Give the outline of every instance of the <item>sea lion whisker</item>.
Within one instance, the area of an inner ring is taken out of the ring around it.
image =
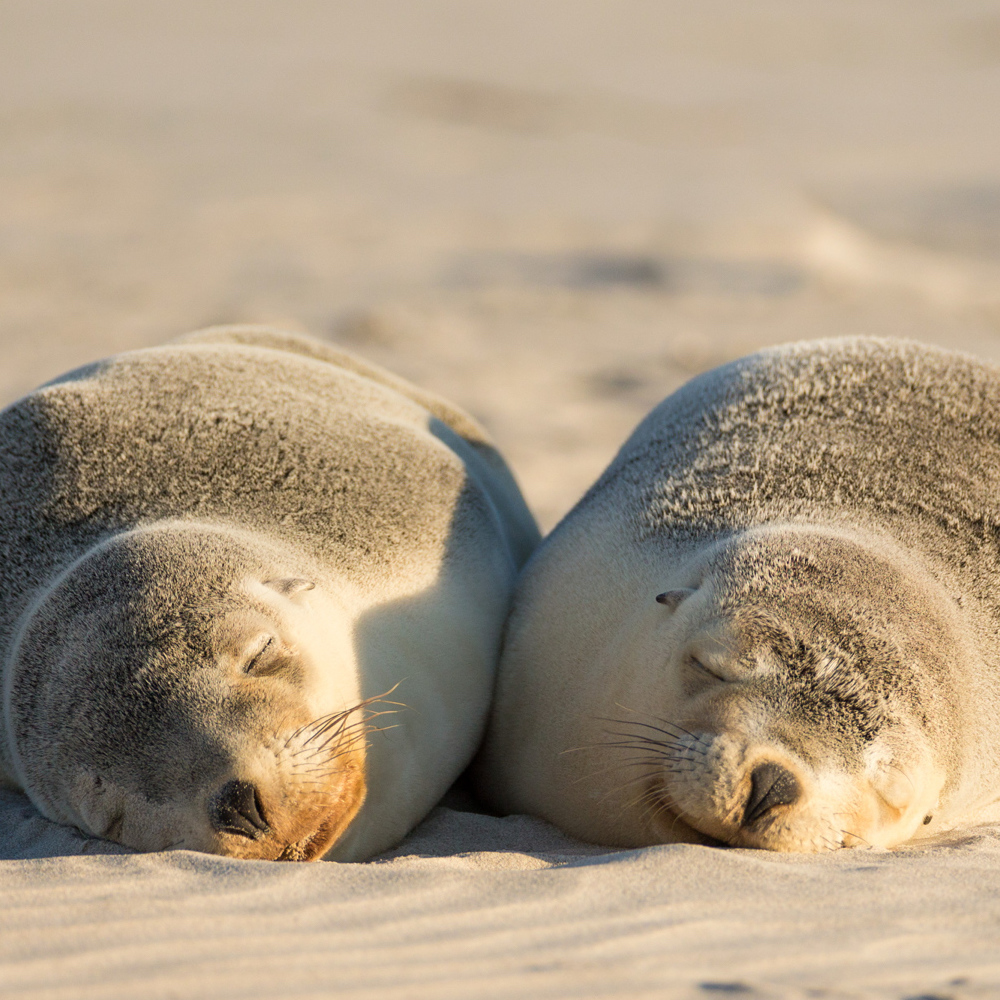
[[[682,822],[682,818],[679,810],[675,802],[664,795],[658,803],[654,816],[662,816],[663,813],[669,812],[672,817],[669,829],[672,834],[676,828],[678,823]]]
[[[625,767],[635,766],[641,763],[657,769],[662,773],[676,774],[696,772],[698,769],[687,762],[672,761],[668,759],[656,757],[637,757],[620,762],[620,766]],[[684,763],[689,766],[679,766]]]
[[[643,819],[647,821],[659,813],[662,809],[663,805],[655,790],[647,789],[633,800],[632,807],[637,806],[641,808]]]
[[[654,741],[605,741],[597,746],[624,749],[632,749],[669,754],[677,753],[681,748],[668,744],[658,743]]]
[[[695,769],[691,768],[682,769],[665,767],[659,757],[654,759],[645,759],[618,761],[604,768],[594,771],[573,780],[574,784],[601,776],[612,771],[639,766],[653,769],[631,778],[627,778],[623,785],[619,785],[618,789],[630,787],[640,782],[655,781],[665,769],[669,773],[684,773]],[[656,794],[656,789],[652,789],[652,794]]]
[[[663,719],[657,719],[661,724],[675,730],[697,742],[699,742],[703,737],[675,723],[669,722]]]
[[[345,753],[362,743],[366,741],[368,737],[374,733],[383,732],[400,727],[396,724],[391,726],[375,727],[367,727],[353,735],[339,748],[338,753]],[[340,733],[334,733],[327,738],[323,743],[319,745],[319,749],[324,749],[340,737]]]
[[[335,735],[343,732],[346,726],[346,719],[342,718],[336,720],[332,720],[311,730],[308,737],[308,743],[314,744],[319,739],[332,731]]]
[[[647,764],[651,767],[663,767],[663,757],[633,757],[629,759],[621,761],[619,767],[634,767],[638,764]],[[664,770],[673,770],[668,767]]]
[[[332,744],[346,744],[363,738],[366,730],[353,730],[349,733],[339,726],[324,732],[315,734],[309,741],[314,754],[321,760],[327,748]]]
[[[678,733],[692,737],[697,738],[694,734],[677,725],[655,717],[662,724],[658,726],[651,723],[635,720],[598,716],[595,720],[621,725],[643,727],[672,738],[676,738]],[[670,728],[678,732],[669,732]]]
[[[343,735],[357,729],[362,729],[369,731],[371,720],[387,715],[396,713],[395,709],[367,713],[349,724],[346,719],[358,709],[354,709],[347,713],[343,713],[337,718],[319,727],[310,735],[309,742],[312,742],[329,733],[331,729],[335,729],[335,735]]]
[[[624,778],[625,784],[619,787],[626,788],[643,781],[655,781],[658,773],[654,770],[648,770],[639,775]],[[623,767],[627,767],[632,765],[619,765]]]
[[[685,763],[691,764],[685,761],[674,761],[658,757],[638,757],[631,759],[620,761],[616,766],[627,767],[642,763],[669,773],[690,773],[699,769],[693,766],[681,767],[680,764]]]
[[[358,709],[352,709],[349,711],[343,712],[329,718],[320,724],[313,726],[309,735],[309,740],[313,741],[324,735],[332,730],[337,731],[343,731],[348,725],[348,720]]]
[[[659,727],[666,727],[671,730],[674,730],[693,739],[698,740],[699,736],[675,722],[670,721],[659,716],[641,712],[649,718],[655,719],[660,726],[638,720],[614,719],[605,720],[628,725],[635,725],[642,726],[662,732],[666,735],[674,735]],[[624,709],[627,711],[634,711],[636,710]]]
[[[643,733],[622,732],[617,730],[608,729],[603,732],[610,736],[617,736],[623,739],[648,742],[661,744],[668,743],[675,745],[679,745],[676,737],[672,734],[660,732],[657,736],[653,736]]]
[[[600,750],[608,747],[641,750],[661,749],[667,751],[671,750],[670,745],[650,741],[627,739],[620,741],[600,741],[575,747],[568,748],[560,752],[561,755],[591,750]],[[608,735],[626,735],[612,733]]]
[[[624,767],[629,766],[627,762],[622,762],[621,760],[617,760],[611,764],[577,778],[573,779],[574,783],[578,783],[591,780],[594,778],[602,776],[613,771],[619,771]],[[641,780],[639,779],[630,779],[633,780]]]
[[[339,759],[352,753],[356,748],[357,744],[351,744],[353,745],[342,746],[338,746],[335,751],[327,755],[325,759],[328,762]],[[384,731],[382,728],[374,731],[379,732]],[[386,729],[397,728],[395,727],[386,727]]]
[[[851,837],[860,841],[867,848],[871,849],[873,846],[869,841],[857,834],[850,831],[841,829],[840,832],[843,837]]]
[[[650,753],[646,748],[636,747],[617,747],[616,750],[622,752],[621,757],[626,761],[640,759],[649,761],[652,764],[662,765],[672,763],[672,759],[671,755],[664,753]],[[625,752],[630,752],[632,756],[626,757]]]
[[[640,799],[636,804],[641,806],[640,818],[643,823],[650,824],[665,813],[669,812],[672,817],[669,829],[672,834],[681,818],[680,813],[672,799],[668,796],[664,790],[653,787],[647,792],[644,800]]]
[[[345,724],[351,716],[373,705],[391,705],[395,708],[367,713],[360,722],[364,722],[379,715],[393,713],[399,709],[408,707],[405,703],[389,701],[387,696],[392,694],[402,682],[398,682],[385,692],[363,699],[349,707],[315,719],[305,724],[294,731],[290,739],[296,738],[308,730],[313,729],[312,737],[324,734],[339,723]]]
[[[705,756],[707,751],[681,744],[662,743],[650,740],[632,743],[624,741],[610,741],[594,744],[593,749],[609,748],[616,749],[631,749],[658,753],[665,757],[688,760],[694,755]]]
[[[292,771],[297,775],[307,775],[317,773],[323,773],[327,766],[328,762],[324,757],[325,760],[313,762],[307,765],[293,765]]]
[[[633,734],[607,731],[606,735],[620,737],[619,741],[607,740],[597,745],[611,746],[628,743],[668,748],[674,749],[678,751],[685,749],[687,745],[671,739],[665,740],[655,738],[641,734]]]
[[[694,739],[698,739],[698,736],[678,724],[652,714],[638,711],[616,703],[617,706],[628,712],[645,715],[649,718],[655,719],[660,725],[677,731]],[[628,725],[644,726],[662,732],[666,735],[673,735],[650,723],[639,720],[601,717],[596,717],[604,721],[608,721]]]
[[[380,731],[379,727],[374,727],[366,720],[359,720],[347,725],[325,726],[314,732],[300,749],[294,752],[293,756],[322,757],[325,750],[332,742],[341,741],[346,745],[358,745],[366,736],[372,732]]]
[[[624,785],[619,785],[606,789],[599,801],[603,804],[612,796],[618,794],[623,790],[631,787],[642,782],[648,783],[655,780],[653,775],[649,774],[641,774],[625,781]],[[641,800],[640,796],[631,802],[632,805]],[[606,770],[596,773],[601,774],[606,773]]]

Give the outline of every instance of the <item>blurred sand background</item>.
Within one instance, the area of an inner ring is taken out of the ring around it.
[[[551,526],[592,481],[645,410],[694,373],[768,343],[854,332],[910,336],[997,357],[1000,329],[1000,7],[990,2],[910,0],[868,2],[599,0],[377,0],[323,3],[306,0],[1,0],[0,22],[0,398],[5,401],[79,362],[221,321],[273,321],[339,341],[464,404],[485,422],[508,454],[545,529]]]
[[[647,409],[693,374],[772,342],[858,333],[912,337],[1000,359],[1000,6],[971,0],[698,0],[240,0],[0,0],[0,404],[78,363],[224,321],[274,322],[337,341],[464,405],[488,426],[509,458],[544,529],[550,528],[588,486]],[[566,841],[542,823],[438,810],[396,853],[371,866],[278,866],[184,854],[132,857],[107,848],[45,823],[18,796],[0,795],[0,988],[9,997],[677,996],[973,998],[1000,992],[1000,835],[988,829],[941,848],[800,858],[682,846],[612,854]]]

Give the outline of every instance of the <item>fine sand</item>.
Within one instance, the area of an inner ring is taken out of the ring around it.
[[[853,333],[911,337],[1000,360],[1000,16],[994,3],[965,1],[662,0],[0,0],[0,403],[84,361],[224,321],[274,322],[339,342],[468,407],[496,435],[545,531],[575,502],[645,411],[693,374],[770,343]],[[1000,994],[1000,827],[900,851],[851,850],[814,858],[682,845],[618,853],[568,840],[541,821],[440,807],[394,852],[365,865],[245,863],[183,852],[138,856],[45,822],[21,796],[0,792],[0,996],[41,998],[570,997],[992,997]]]

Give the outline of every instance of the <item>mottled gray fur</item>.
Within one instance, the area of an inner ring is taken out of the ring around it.
[[[682,548],[725,538],[748,528],[771,523],[843,524],[887,535],[920,561],[962,609],[991,673],[979,682],[1000,696],[1000,368],[971,357],[910,342],[855,338],[798,344],[764,351],[697,377],[662,403],[643,421],[575,510],[610,503],[627,516],[637,543],[668,540]],[[743,603],[755,588],[788,587],[798,576],[809,580],[809,562],[742,555],[746,591],[732,600]],[[880,656],[868,645],[860,665],[869,682],[903,688],[906,676],[879,670]],[[884,594],[886,581],[852,577],[850,565],[842,568],[856,605],[865,602],[865,592]],[[816,595],[808,614],[816,621],[831,611],[827,594]],[[889,633],[895,609],[881,608]],[[988,703],[1000,710],[1000,697]]]
[[[655,539],[701,544],[753,526],[776,522],[841,523],[886,533],[918,558],[964,610],[996,678],[983,678],[992,690],[1000,681],[1000,368],[968,356],[909,342],[854,338],[774,348],[727,365],[694,379],[654,410],[640,425],[577,509],[596,503],[619,504],[624,493],[637,542]],[[808,574],[808,565],[774,564],[765,559],[742,574],[748,581],[773,579],[785,587],[796,574]],[[882,678],[885,684],[904,683],[899,676]],[[871,649],[866,657],[874,668],[878,658]]]

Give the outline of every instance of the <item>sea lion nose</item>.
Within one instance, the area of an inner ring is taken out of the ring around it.
[[[745,808],[742,824],[745,828],[776,806],[794,804],[801,795],[800,785],[792,773],[780,765],[772,762],[756,765],[751,774],[751,790]]]
[[[217,832],[239,835],[256,841],[271,831],[265,817],[257,788],[250,782],[234,779],[223,785],[212,801],[209,808],[210,821]]]

